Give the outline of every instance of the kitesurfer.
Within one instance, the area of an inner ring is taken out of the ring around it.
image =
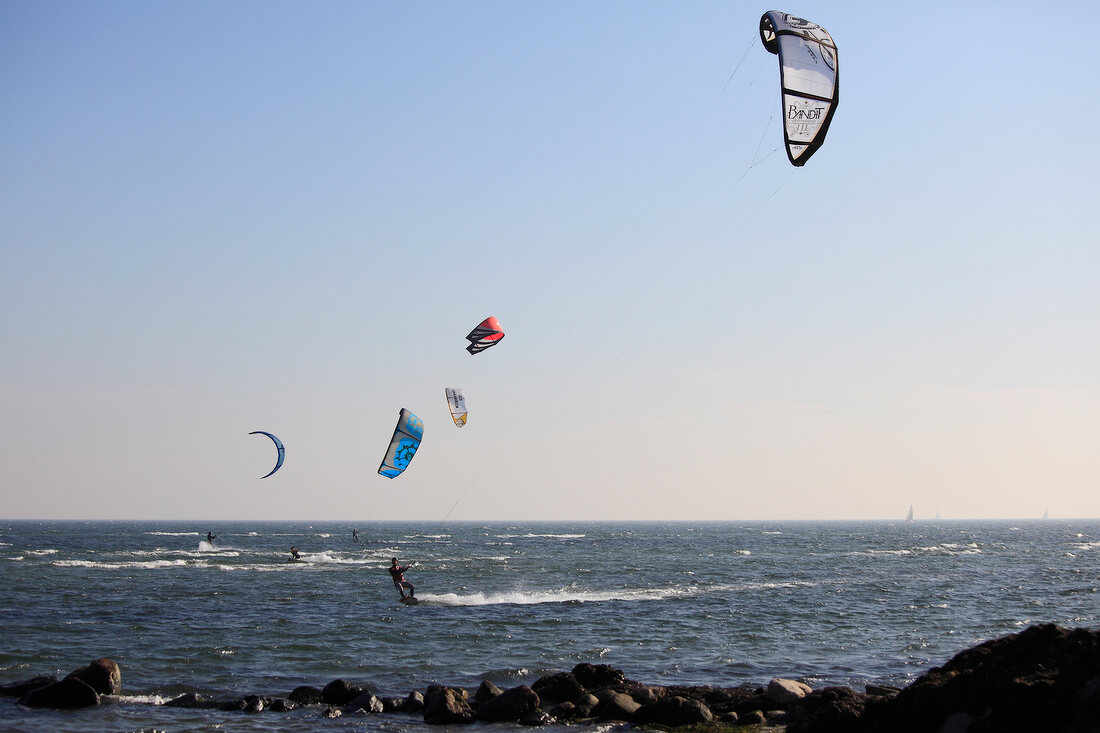
[[[298,550],[295,546],[291,546],[290,550],[291,554],[291,560],[296,561],[301,559],[300,554]]]
[[[403,573],[409,569],[409,565],[403,566],[398,566],[398,560],[395,556],[392,560],[391,566],[388,570],[392,577],[396,589],[398,589],[402,599],[415,596],[415,590],[413,584],[404,579]],[[406,587],[410,591],[407,597],[404,591]]]
[[[357,530],[353,528],[352,534],[353,540],[354,542],[358,543],[359,541]]]
[[[211,531],[208,531],[207,540],[208,543],[213,544],[214,540],[218,535],[214,535]]]

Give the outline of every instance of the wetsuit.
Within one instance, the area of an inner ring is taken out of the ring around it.
[[[392,566],[388,569],[392,577],[395,587],[400,593],[402,598],[406,597],[404,592],[404,588],[409,589],[409,596],[414,596],[415,592],[413,584],[403,579],[403,572],[409,569],[409,566]]]
[[[213,535],[212,532],[208,532],[208,534],[207,541],[212,544],[217,535]]]

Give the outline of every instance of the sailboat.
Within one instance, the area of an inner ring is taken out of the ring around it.
[[[1045,509],[1042,518],[1044,520],[1048,519],[1050,517],[1048,516],[1049,512],[1048,509]]]
[[[937,520],[941,519],[941,515],[939,510],[937,507],[935,517]]]
[[[908,511],[907,515],[905,519],[906,522],[912,522],[913,520],[913,505],[911,504]]]

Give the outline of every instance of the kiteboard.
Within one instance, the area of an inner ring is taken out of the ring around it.
[[[399,600],[406,605],[418,605],[421,601],[414,596],[407,596],[409,597],[404,597]]]

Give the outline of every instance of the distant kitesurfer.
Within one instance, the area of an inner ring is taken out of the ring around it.
[[[398,566],[398,560],[395,556],[392,560],[391,567],[388,569],[392,577],[396,589],[398,589],[402,599],[409,597],[415,597],[415,590],[413,584],[404,579],[403,573],[409,569],[409,566]],[[404,591],[406,587],[410,591],[407,597]]]
[[[295,546],[291,546],[290,550],[291,554],[291,560],[301,560],[300,554],[298,550]]]
[[[358,536],[357,529],[353,528],[352,533],[353,541],[357,543],[359,542],[359,538]]]
[[[215,539],[218,535],[214,535],[212,532],[208,531],[207,540],[208,543],[213,544],[213,543]]]

